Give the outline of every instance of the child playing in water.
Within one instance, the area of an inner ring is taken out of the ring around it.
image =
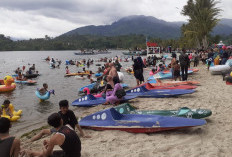
[[[180,75],[180,67],[178,59],[173,66],[174,70],[174,78],[176,82],[177,78],[179,78],[179,82],[181,80]]]
[[[22,71],[19,66],[15,71],[16,75],[17,74],[20,72],[22,72]]]
[[[86,71],[84,67],[83,70],[84,74]]]
[[[18,77],[17,75],[16,80],[25,81],[26,79],[26,77],[25,79],[21,72],[18,72]]]
[[[69,74],[70,72],[68,66],[66,66],[66,74]]]
[[[41,95],[45,95],[48,90],[47,91],[48,86],[45,82],[43,85],[43,88],[39,89],[39,91]]]
[[[90,76],[92,75],[88,75],[87,77],[90,81],[90,83],[93,83],[97,81],[95,80]]]
[[[14,107],[10,102],[10,101],[6,99],[3,103],[1,107],[0,113],[2,113],[0,115],[4,114],[2,115],[7,115],[11,117],[13,116]]]

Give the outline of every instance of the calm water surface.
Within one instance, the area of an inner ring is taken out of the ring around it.
[[[95,60],[104,57],[109,57],[107,58],[115,57],[116,55],[124,57],[120,51],[112,50],[111,54],[84,56],[78,56],[74,55],[74,51],[22,51],[0,52],[0,79],[3,79],[5,75],[10,75],[14,74],[14,70],[18,67],[26,66],[27,70],[31,65],[27,64],[35,64],[37,69],[41,75],[36,80],[38,84],[33,86],[21,85],[17,85],[16,90],[10,93],[4,94],[0,94],[0,103],[3,103],[4,99],[9,99],[15,107],[17,109],[23,109],[23,115],[19,121],[14,123],[10,133],[15,134],[19,134],[37,127],[42,124],[46,124],[46,119],[48,115],[59,110],[58,102],[63,99],[67,99],[70,103],[79,97],[77,92],[79,88],[90,83],[87,79],[85,80],[77,80],[73,77],[68,78],[64,77],[65,71],[65,60],[69,59],[76,60],[87,59],[91,58]],[[36,88],[40,88],[45,81],[48,85],[50,89],[55,89],[55,95],[52,95],[50,99],[42,103],[40,103],[38,99],[35,95]],[[45,61],[42,60],[48,56],[53,57],[63,61],[59,69],[50,69],[49,64]],[[135,80],[133,76],[128,74],[124,71],[121,71],[125,74],[124,82],[131,86],[135,86]],[[80,71],[83,69],[78,67],[74,66],[69,66],[71,72],[75,72]],[[96,62],[88,68],[96,73],[97,67],[95,66]],[[73,107],[70,106],[70,108],[78,111],[77,113],[87,109]],[[123,67],[130,66],[132,65],[132,62],[126,63],[122,62]]]

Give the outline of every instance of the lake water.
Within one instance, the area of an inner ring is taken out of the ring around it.
[[[0,103],[3,103],[4,99],[9,99],[15,107],[17,109],[23,109],[23,115],[19,121],[14,123],[10,133],[14,134],[18,134],[37,127],[46,122],[48,115],[59,110],[58,102],[63,99],[67,99],[70,103],[78,98],[78,92],[79,88],[90,83],[88,79],[82,80],[77,80],[73,77],[64,77],[65,71],[65,61],[70,59],[75,60],[88,59],[90,58],[96,60],[100,58],[106,57],[111,58],[117,55],[123,58],[122,51],[112,50],[110,54],[93,55],[81,56],[74,55],[74,51],[20,51],[0,52],[0,79],[3,79],[5,75],[10,75],[14,74],[14,70],[18,67],[25,65],[27,70],[32,64],[35,64],[37,69],[41,75],[36,80],[38,84],[33,86],[21,85],[17,84],[16,90],[10,93],[3,94],[5,93],[0,94]],[[43,83],[48,83],[49,89],[55,89],[55,95],[52,95],[49,100],[42,103],[40,103],[38,98],[35,95],[36,88],[41,88]],[[42,60],[48,56],[53,57],[63,61],[59,69],[50,69],[49,64],[45,61]],[[134,76],[128,74],[124,71],[121,71],[125,74],[124,83],[130,84],[128,86],[135,86],[136,82]],[[69,66],[70,72],[74,72],[81,71],[82,67],[79,68],[74,65]],[[94,65],[97,63],[95,61],[94,64],[90,66],[90,70],[96,71],[98,67]],[[123,67],[132,65],[132,62],[122,62]],[[82,111],[86,109],[78,108],[78,111]],[[77,108],[69,106],[72,110]],[[101,62],[100,64],[105,64]]]

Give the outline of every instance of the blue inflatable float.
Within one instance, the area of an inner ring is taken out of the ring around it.
[[[36,90],[35,94],[39,99],[44,100],[48,100],[49,99],[51,94],[54,94],[55,91],[54,90],[48,91],[43,95],[42,96],[38,90]]]

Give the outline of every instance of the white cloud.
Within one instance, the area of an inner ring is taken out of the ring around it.
[[[41,15],[37,15],[31,14],[28,12],[19,11],[15,11],[3,9],[0,8],[0,12],[1,12],[0,16],[1,24],[1,28],[0,33],[5,35],[8,36],[16,38],[38,38],[43,37],[46,35],[53,37],[59,35],[68,30],[70,30],[74,28],[82,26],[82,25],[75,24],[65,20],[61,19],[48,17]]]
[[[84,0],[67,0],[63,1],[59,0],[0,0],[0,22],[1,20],[0,28],[1,26],[0,33],[8,36],[20,38],[38,38],[47,35],[54,37],[81,26],[90,25],[100,25],[109,24],[125,16],[134,15],[142,15],[151,16],[168,21],[183,21],[187,18],[183,16],[180,13],[187,0],[178,0],[180,1],[172,0]],[[221,17],[224,18],[232,18],[230,6],[232,5],[232,0],[221,0],[221,2],[218,6],[224,10]]]

